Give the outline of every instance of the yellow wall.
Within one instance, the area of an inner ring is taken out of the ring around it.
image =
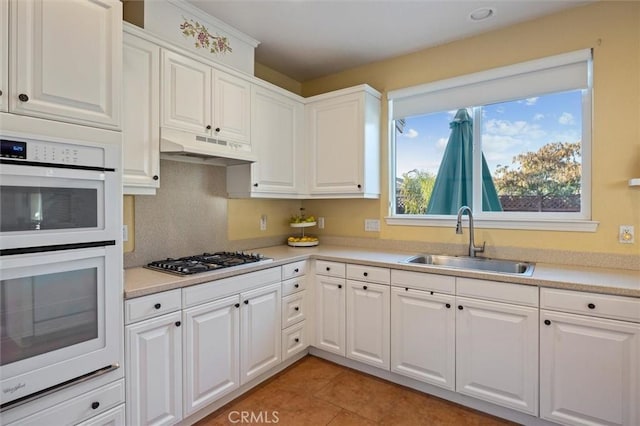
[[[291,231],[287,220],[293,215],[298,214],[301,204],[300,200],[271,200],[249,199],[229,199],[227,204],[228,224],[228,236],[229,240],[237,240],[266,237],[290,235]],[[267,228],[264,232],[260,230],[260,219],[262,215],[267,215]]]
[[[254,74],[256,77],[269,82],[296,94],[301,95],[302,91],[302,84],[296,80],[289,77],[258,62],[254,62]]]
[[[302,89],[304,97],[367,82],[383,93],[381,135],[387,134],[386,92],[392,90],[584,48],[594,48],[594,98],[592,148],[592,218],[600,224],[596,233],[493,230],[478,230],[478,240],[486,240],[488,245],[627,254],[640,254],[640,237],[632,246],[617,243],[618,225],[635,225],[636,232],[640,234],[640,189],[628,187],[627,180],[632,177],[640,177],[640,2],[599,2],[532,21],[393,59],[372,64],[304,83]],[[388,213],[388,168],[387,137],[383,136],[381,151],[383,192],[380,200],[324,200],[304,201],[308,213],[326,217],[326,229],[317,234],[439,242],[463,242],[463,237],[456,236],[451,228],[386,226],[383,219],[380,233],[364,233],[364,218],[384,218]]]

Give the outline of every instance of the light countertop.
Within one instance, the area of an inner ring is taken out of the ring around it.
[[[215,272],[203,273],[183,277],[139,267],[124,270],[125,299],[129,299],[168,290],[190,286],[285,264],[309,258],[430,273],[538,286],[635,297],[640,298],[640,271],[617,269],[610,269],[542,263],[536,263],[532,276],[520,276],[512,274],[493,273],[422,265],[411,265],[399,263],[401,260],[417,253],[409,252],[375,250],[343,246],[291,247],[284,245],[254,250],[274,261],[244,267],[223,269]]]

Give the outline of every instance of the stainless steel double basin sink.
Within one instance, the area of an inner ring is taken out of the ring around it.
[[[535,263],[498,259],[493,259],[478,257],[419,254],[400,261],[400,263],[415,265],[420,265],[451,268],[474,271],[479,271],[497,273],[512,274],[522,276],[531,276],[533,272]]]

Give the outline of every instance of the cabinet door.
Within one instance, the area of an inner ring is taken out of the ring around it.
[[[424,291],[393,287],[391,291],[391,370],[395,372],[415,379],[451,390],[455,390],[455,297],[439,294],[435,295]]]
[[[347,280],[346,309],[346,357],[388,370],[390,366],[390,286],[366,283],[357,281]]]
[[[239,318],[240,296],[230,297],[185,310],[183,316],[185,327],[185,333],[183,354],[184,364],[184,409],[185,417],[193,413],[239,387],[239,374],[240,370],[239,361]]]
[[[458,297],[456,301],[457,305],[456,330],[456,388],[457,392],[530,414],[537,415],[538,389],[538,309],[514,305]]]
[[[241,294],[241,385],[246,383],[279,364],[281,360],[281,282]]]
[[[303,122],[303,105],[299,102],[261,87],[254,86],[252,96],[252,110],[251,121],[252,147],[255,151],[259,160],[251,165],[253,177],[252,188],[253,192],[262,192],[292,194],[297,194],[303,192],[304,176],[306,169],[304,162],[302,126]]]
[[[141,193],[146,188],[150,189],[152,194],[159,185],[159,109],[160,48],[152,43],[125,33],[123,51],[123,175],[124,193]]]
[[[312,194],[335,193],[358,193],[362,191],[363,185],[364,128],[363,121],[363,97],[359,94],[349,94],[333,99],[323,100],[308,104],[308,127],[310,146],[310,190]]]
[[[171,425],[182,419],[182,351],[181,312],[176,312],[131,325],[126,327],[126,392],[127,425]]]
[[[204,64],[166,50],[162,50],[162,87],[161,100],[162,118],[161,125],[198,134],[209,135],[212,124],[211,105],[212,100],[211,73],[211,68]]]
[[[559,313],[542,310],[540,330],[540,416],[551,421],[571,425],[640,425],[640,324]]]
[[[11,83],[10,110],[15,113],[111,129],[120,129],[122,57],[122,6],[119,0],[71,0],[65,1],[23,0],[12,2],[11,48]]]
[[[213,118],[214,136],[221,139],[246,143],[250,143],[250,112],[251,84],[247,81],[220,71],[213,72],[213,91],[214,95]]]
[[[9,4],[8,0],[2,0],[0,3],[0,112],[4,112],[8,111],[8,104],[7,100],[9,95],[8,86],[8,67],[9,45]]]
[[[345,335],[345,290],[346,281],[342,278],[322,276],[316,276],[316,283],[315,293],[316,303],[316,347],[342,356],[346,356]]]

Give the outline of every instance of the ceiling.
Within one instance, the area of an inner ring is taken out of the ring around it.
[[[409,53],[557,12],[561,10],[586,4],[594,0],[423,0],[290,0],[286,1],[258,0],[187,0],[200,9],[260,41],[255,57],[256,61],[301,82],[369,63]],[[469,18],[470,12],[480,8],[491,8],[495,11],[489,19],[474,22]]]

